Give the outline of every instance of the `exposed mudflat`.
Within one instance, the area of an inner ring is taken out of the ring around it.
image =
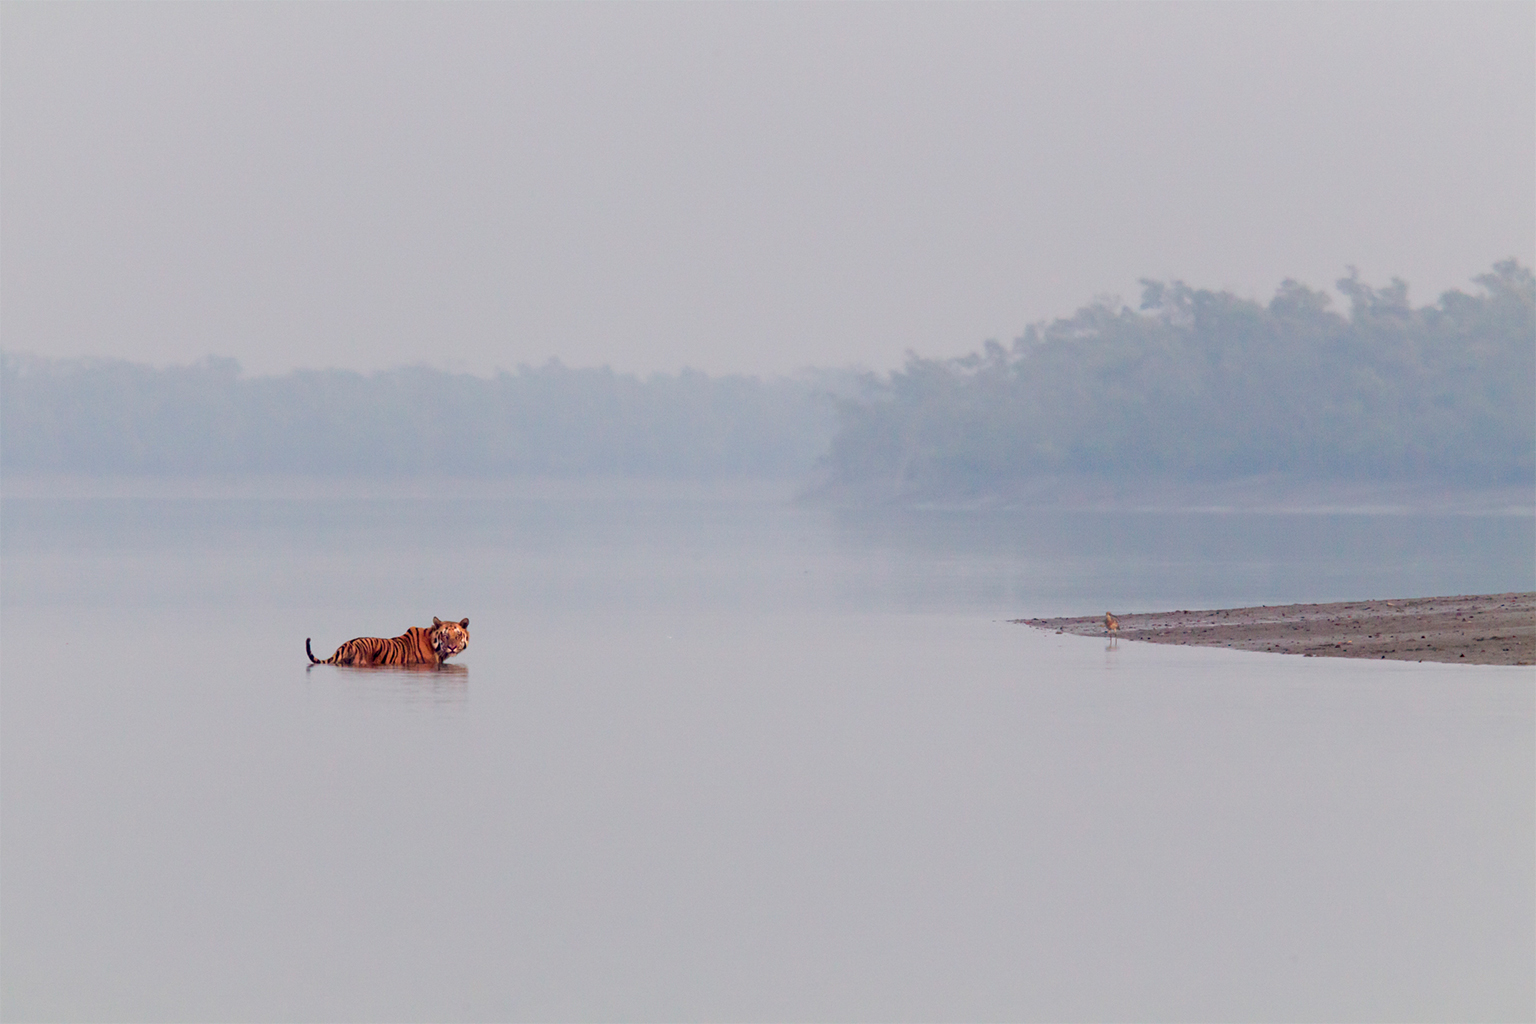
[[[1118,615],[1118,636],[1123,639],[1318,656],[1509,665],[1536,665],[1536,593],[1502,594],[1276,606]],[[1010,621],[1071,634],[1090,636],[1109,636],[1103,615],[1093,617],[1022,619]]]

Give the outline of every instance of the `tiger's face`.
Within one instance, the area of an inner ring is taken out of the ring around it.
[[[444,660],[461,652],[467,648],[469,636],[468,629],[469,621],[467,617],[456,623],[445,623],[434,616],[430,638],[430,642],[440,658]]]

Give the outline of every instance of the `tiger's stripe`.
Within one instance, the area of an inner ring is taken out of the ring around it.
[[[431,628],[413,627],[400,636],[392,638],[359,637],[342,644],[331,657],[323,660],[314,657],[310,638],[306,638],[306,651],[312,664],[327,664],[358,667],[397,667],[441,664],[467,647],[469,619],[465,618],[457,623],[445,623],[434,617]]]

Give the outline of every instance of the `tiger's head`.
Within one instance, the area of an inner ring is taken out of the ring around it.
[[[445,660],[461,652],[467,648],[469,636],[468,631],[469,620],[467,617],[456,623],[445,623],[435,617],[429,636],[430,643],[441,659]]]

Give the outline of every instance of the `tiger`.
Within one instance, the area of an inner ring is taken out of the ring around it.
[[[311,647],[311,638],[306,638],[306,652],[312,664],[329,664],[342,666],[369,667],[438,666],[467,648],[469,618],[465,618],[456,623],[445,623],[434,616],[432,628],[413,627],[400,636],[392,638],[360,637],[343,643],[330,658],[322,660],[315,657]]]

